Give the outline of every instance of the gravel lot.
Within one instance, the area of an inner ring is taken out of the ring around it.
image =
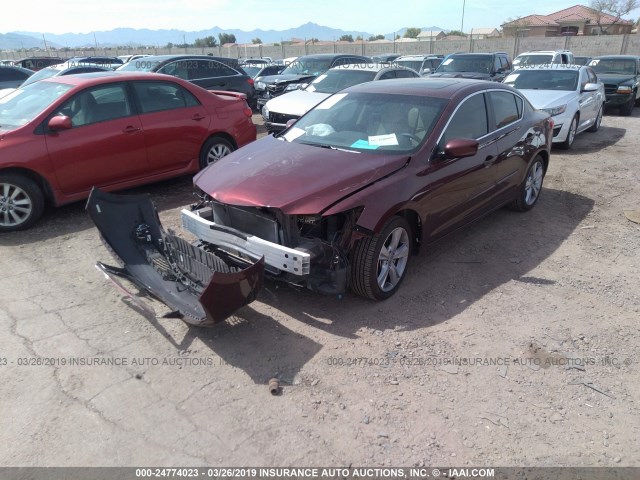
[[[555,150],[540,201],[534,210],[524,215],[503,209],[415,257],[399,294],[384,303],[375,303],[347,294],[342,300],[270,284],[259,299],[225,324],[212,329],[190,328],[176,318],[145,319],[93,268],[96,260],[112,262],[80,203],[50,211],[35,229],[0,236],[0,409],[3,419],[0,431],[0,465],[27,466],[306,466],[416,466],[420,465],[565,466],[640,466],[637,436],[640,429],[640,330],[640,225],[628,221],[622,210],[640,208],[640,107],[628,118],[609,111],[599,132],[579,134],[571,152]],[[180,208],[192,200],[190,177],[134,190],[151,193],[165,225],[177,227]],[[282,394],[272,397],[266,385],[271,376],[281,379]],[[160,315],[167,310],[156,302],[152,304]]]

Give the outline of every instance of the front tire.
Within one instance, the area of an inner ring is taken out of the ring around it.
[[[628,116],[631,115],[635,106],[635,95],[633,95],[628,102],[622,105],[619,110],[620,115],[624,116]]]
[[[559,144],[559,147],[566,150],[570,149],[575,139],[576,134],[578,126],[578,117],[576,114],[572,119],[567,136],[565,141]]]
[[[42,215],[44,208],[44,196],[42,191],[34,181],[27,177],[19,174],[0,174],[0,232],[7,232],[27,229],[31,227],[38,219]]]
[[[200,155],[200,169],[203,169],[214,163],[235,150],[235,147],[227,140],[219,136],[215,136],[208,139],[202,147]]]
[[[525,179],[521,185],[517,200],[516,198],[509,206],[511,209],[522,212],[528,211],[536,204],[540,194],[545,174],[544,160],[539,156],[537,156],[528,168]]]
[[[597,132],[599,129],[601,124],[602,118],[604,111],[604,105],[601,105],[601,106],[598,112],[595,120],[593,125],[587,130],[590,132]]]
[[[405,276],[410,257],[412,233],[409,224],[406,219],[395,215],[387,223],[379,233],[360,241],[354,249],[352,257],[351,274],[351,289],[358,295],[374,300],[383,300],[389,298],[396,292]]]

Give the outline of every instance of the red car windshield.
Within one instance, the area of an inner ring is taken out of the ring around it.
[[[417,150],[427,138],[441,114],[448,100],[423,96],[370,93],[336,93],[318,105],[299,120],[280,137],[286,141],[356,152],[387,152],[391,151],[401,153]]]
[[[38,115],[50,105],[73,87],[70,85],[52,82],[37,82],[30,85],[20,88],[9,94],[0,98],[0,128],[7,130],[20,127],[26,124]]]

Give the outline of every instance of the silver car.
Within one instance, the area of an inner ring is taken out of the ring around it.
[[[548,65],[519,68],[504,79],[504,83],[515,87],[538,109],[547,111],[554,119],[553,140],[554,145],[567,149],[571,148],[576,135],[585,130],[594,132],[599,129],[603,115],[606,98],[603,84],[591,68],[584,66]]]
[[[348,64],[335,67],[314,79],[311,83],[302,89],[290,92],[271,99],[262,107],[262,115],[267,129],[270,133],[284,130],[288,122],[299,118],[327,97],[341,90],[350,86],[370,81],[400,78],[417,78],[421,76],[415,71],[408,68],[387,63],[369,63],[367,64]]]

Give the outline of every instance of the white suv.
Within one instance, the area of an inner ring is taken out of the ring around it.
[[[519,54],[513,61],[513,69],[523,68],[521,67],[536,65],[574,65],[574,57],[573,53],[567,50],[559,50],[557,51],[530,51]]]

